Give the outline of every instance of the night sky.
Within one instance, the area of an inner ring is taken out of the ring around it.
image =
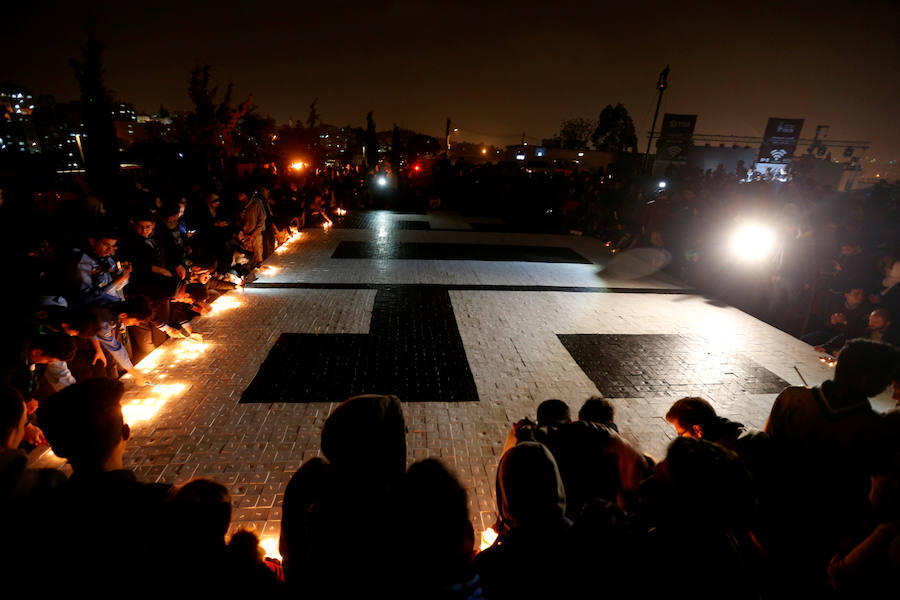
[[[186,83],[194,64],[211,63],[215,83],[235,83],[236,98],[252,92],[260,112],[281,120],[306,117],[309,103],[316,97],[325,123],[363,125],[366,112],[373,109],[379,130],[397,125],[439,136],[449,115],[464,139],[501,144],[516,143],[524,130],[532,143],[555,134],[563,117],[595,117],[605,104],[623,102],[635,120],[643,150],[656,99],[654,86],[658,73],[668,62],[672,70],[661,112],[698,113],[697,133],[761,135],[769,116],[806,118],[803,137],[812,136],[817,124],[831,124],[830,138],[871,140],[878,162],[900,158],[900,68],[900,7],[897,1],[863,2],[516,2],[235,2],[228,0],[208,4],[184,2],[70,2],[15,2],[5,8],[0,28],[1,78],[65,100],[78,98],[68,59],[77,56],[85,36],[80,25],[95,17],[99,38],[106,43],[107,84],[121,100],[134,103],[139,111],[151,112],[162,103],[171,109],[188,109]]]

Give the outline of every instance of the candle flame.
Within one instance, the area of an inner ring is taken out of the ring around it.
[[[266,557],[282,560],[282,556],[279,551],[279,541],[278,537],[272,536],[268,536],[260,538],[260,545],[264,550]]]
[[[223,295],[216,300],[210,305],[211,309],[211,314],[217,314],[223,311],[231,309],[241,305],[241,301],[233,296]]]
[[[480,551],[483,551],[493,545],[496,540],[498,536],[497,532],[492,528],[488,528],[481,533],[481,538]]]

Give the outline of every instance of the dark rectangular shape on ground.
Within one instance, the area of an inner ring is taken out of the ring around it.
[[[706,341],[698,337],[668,334],[557,334],[560,341],[605,398],[635,398],[672,396],[673,401],[679,397],[696,396],[708,398],[719,395],[778,393],[790,384],[741,353],[712,350]]]
[[[485,261],[510,261],[591,264],[591,262],[570,248],[563,247],[440,243],[393,242],[380,243],[343,241],[338,246],[330,258],[341,259],[383,259],[406,260],[462,260]]]
[[[465,402],[478,400],[477,391],[458,329],[447,290],[432,286],[384,286],[375,295],[369,334],[310,334],[282,333],[241,398],[242,403],[298,402],[340,402],[353,395],[368,393],[393,394],[408,402]]]

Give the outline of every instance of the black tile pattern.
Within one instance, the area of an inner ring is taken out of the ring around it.
[[[431,286],[386,286],[379,288],[375,298],[369,334],[334,334],[324,335],[284,333],[279,338],[241,398],[241,403],[276,402],[339,402],[354,394],[369,393],[397,394],[403,401],[439,401],[448,402],[477,401],[478,397],[446,288]]]
[[[697,290],[689,288],[616,288],[589,286],[563,286],[517,285],[470,284],[395,284],[353,283],[295,282],[254,282],[246,284],[246,288],[273,289],[380,289],[385,287],[424,286],[436,287],[448,290],[465,291],[509,291],[534,292],[600,293],[686,295],[697,295]]]
[[[697,337],[677,335],[625,334],[559,334],[558,338],[584,372],[594,383],[603,396],[614,398],[638,398],[668,396],[680,397],[687,396],[713,397],[752,394],[778,393],[790,384],[749,358],[737,353],[721,353],[710,350],[707,342]]]
[[[359,229],[372,230],[384,227],[390,230],[430,230],[430,223],[426,220],[385,218],[375,212],[357,211],[353,211],[342,217],[332,217],[335,229]]]
[[[391,259],[508,261],[591,264],[591,262],[570,248],[564,247],[496,245],[476,244],[394,242],[389,240],[382,242],[362,242],[344,241],[340,242],[331,257],[337,259]]]

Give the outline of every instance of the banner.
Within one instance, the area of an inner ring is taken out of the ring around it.
[[[786,164],[790,162],[797,146],[804,119],[792,119],[770,118],[760,147],[758,163]]]
[[[666,113],[663,119],[660,132],[660,138],[657,151],[657,158],[661,160],[680,161],[686,160],[688,152],[692,145],[692,138],[698,115],[683,115]]]

